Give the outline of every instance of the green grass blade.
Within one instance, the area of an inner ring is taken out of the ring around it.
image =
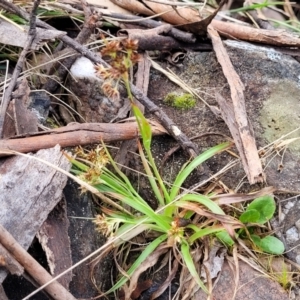
[[[181,252],[184,262],[190,273],[196,282],[203,291],[208,294],[208,291],[206,287],[200,278],[195,267],[195,265],[191,256],[190,252],[190,248],[188,243],[187,242],[183,242],[181,245]]]
[[[150,150],[152,138],[152,134],[151,127],[149,123],[140,110],[137,105],[133,104],[132,105],[132,109],[136,118],[142,139],[144,147],[148,153]]]
[[[279,5],[283,5],[286,3],[284,2],[271,2],[265,1],[262,3],[258,3],[247,6],[242,7],[235,9],[233,9],[229,10],[230,13],[241,12],[252,10],[266,8],[264,7]]]
[[[105,151],[109,158],[109,160],[111,164],[116,172],[120,177],[126,185],[132,192],[138,194],[132,186],[129,180],[125,174],[120,170],[111,156],[104,143],[102,141],[103,148],[104,146]],[[107,168],[105,169],[107,173],[110,172]],[[112,173],[111,172],[112,176],[117,176]]]
[[[195,240],[202,238],[204,236],[212,234],[217,232],[224,231],[224,227],[220,226],[212,226],[203,229],[199,229],[199,227],[197,231],[188,238],[188,242],[191,244],[195,242]],[[190,225],[188,225],[187,228],[190,228]],[[193,229],[195,229],[194,227]]]
[[[163,231],[164,229],[166,233],[170,228],[171,226],[170,224],[164,216],[158,214],[147,204],[141,203],[130,198],[120,195],[116,193],[109,193],[107,194],[113,198],[117,199],[135,209],[136,211],[145,215],[150,219],[148,222],[157,224]]]
[[[127,276],[131,276],[137,268],[159,245],[167,239],[168,235],[164,234],[157,238],[148,245],[143,251],[127,272]],[[123,276],[110,290],[105,293],[107,294],[112,293],[121,287],[129,280],[128,277]]]
[[[156,197],[160,205],[163,206],[165,205],[165,202],[158,185],[157,183],[157,179],[154,177],[148,162],[146,158],[142,149],[141,145],[139,143],[139,151],[140,155],[143,165],[145,171],[148,177],[147,178]]]
[[[152,135],[151,126],[140,110],[136,105],[132,105],[132,108],[136,118],[142,138],[143,145],[147,154],[149,161],[149,162],[154,173],[154,174],[159,186],[163,193],[167,203],[171,202],[170,201],[169,193],[168,193],[166,188],[160,175],[157,168],[151,152],[151,147]],[[159,201],[161,205],[165,205],[164,200],[157,192],[156,194],[157,198]],[[150,182],[151,186],[154,182]],[[151,180],[151,177],[149,177],[149,180]],[[157,185],[156,181],[154,185]],[[140,150],[140,154],[141,156],[141,152]]]
[[[89,166],[85,165],[85,164],[80,162],[73,158],[69,156],[66,156],[68,160],[72,163],[72,165],[79,169],[79,170],[83,172],[87,172],[90,168]]]
[[[226,143],[221,144],[211,148],[201,154],[197,157],[190,163],[181,170],[177,176],[174,182],[170,192],[170,198],[172,202],[174,199],[177,195],[183,183],[186,179],[191,173],[191,172],[205,161],[220,152],[230,147],[231,143],[230,142],[226,142]]]
[[[190,201],[199,203],[203,205],[209,209],[212,212],[216,214],[220,214],[225,215],[224,211],[221,209],[219,205],[212,200],[207,197],[208,196],[197,194],[187,194],[180,198],[180,199],[178,202]],[[176,205],[177,201],[175,204]]]

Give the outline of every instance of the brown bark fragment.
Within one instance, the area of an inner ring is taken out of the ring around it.
[[[221,108],[221,112],[232,134],[237,147],[247,176],[251,185],[258,182],[263,182],[264,178],[262,166],[259,157],[253,132],[252,126],[247,117],[244,94],[244,86],[234,68],[231,62],[228,54],[217,31],[216,31],[212,25],[208,25],[208,33],[211,39],[215,53],[230,87],[231,95],[231,102],[220,101],[221,97],[220,95],[217,97],[222,106]]]
[[[46,255],[48,264],[50,271],[51,275],[55,277],[64,271],[72,266],[71,252],[70,245],[70,240],[68,235],[68,231],[69,223],[67,216],[65,199],[62,199],[59,203],[49,215],[47,219],[43,224],[37,234],[37,237]],[[72,279],[72,270],[66,274],[58,279],[58,282],[68,289],[70,283]]]

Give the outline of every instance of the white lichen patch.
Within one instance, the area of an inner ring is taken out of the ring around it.
[[[259,52],[264,54],[268,57],[267,58],[273,61],[280,61],[282,57],[282,54],[274,49],[269,47],[259,46],[258,46],[245,42],[230,40],[228,40],[224,42],[227,46],[234,48],[241,49],[247,51],[258,53]]]
[[[181,133],[181,131],[177,126],[173,125],[172,128],[172,130],[175,136],[179,136]]]
[[[264,102],[263,107],[260,112],[260,116],[259,120],[264,129],[263,135],[267,140],[268,142],[272,142],[281,138],[291,132],[296,131],[284,138],[285,140],[293,138],[300,138],[300,91],[296,83],[286,80],[282,80],[271,85],[271,93],[268,99]],[[295,154],[299,156],[300,154],[300,144],[299,140],[296,140],[287,146]]]
[[[77,59],[70,69],[71,75],[77,79],[82,79],[86,78],[95,81],[102,81],[96,75],[94,65],[90,60],[85,57],[81,57]]]

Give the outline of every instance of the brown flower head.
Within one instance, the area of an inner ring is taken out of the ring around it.
[[[125,39],[124,38],[121,42],[125,50],[131,50],[135,51],[138,50],[138,40],[133,40],[129,38]]]
[[[107,57],[107,56],[112,58],[113,59],[117,56],[118,52],[122,51],[122,48],[119,41],[110,41],[102,48],[100,52],[103,57]]]
[[[96,64],[98,65],[94,66],[96,73],[98,76],[105,80],[111,77],[111,72],[110,68],[106,68],[102,65],[100,64]]]

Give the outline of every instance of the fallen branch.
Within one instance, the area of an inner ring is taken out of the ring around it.
[[[224,120],[229,128],[240,156],[247,176],[250,183],[251,184],[264,181],[263,169],[259,157],[253,132],[252,126],[248,120],[246,111],[244,95],[244,86],[234,68],[231,62],[228,54],[217,31],[216,31],[212,25],[208,25],[208,33],[211,39],[215,53],[230,87],[232,102],[226,101],[220,101],[221,96],[217,94],[217,99],[219,103]]]
[[[53,279],[51,275],[31,256],[27,252],[26,250],[22,248],[9,232],[0,224],[0,242],[3,246],[25,269],[36,281],[38,284],[42,285]],[[59,300],[77,300],[61,285],[55,281],[44,288],[50,296],[54,299]]]
[[[58,144],[62,147],[67,147],[71,146],[84,145],[95,143],[100,143],[100,141],[109,142],[133,139],[139,136],[138,126],[136,122],[131,122],[120,124],[104,123],[86,123],[84,124],[74,123],[67,126],[52,130],[34,134],[28,137],[16,138],[5,140],[0,140],[0,150],[14,150],[23,153],[36,151],[41,149],[45,149],[53,147]],[[161,135],[166,133],[165,129],[156,122],[150,121],[153,135]],[[1,154],[2,157],[5,154]]]

